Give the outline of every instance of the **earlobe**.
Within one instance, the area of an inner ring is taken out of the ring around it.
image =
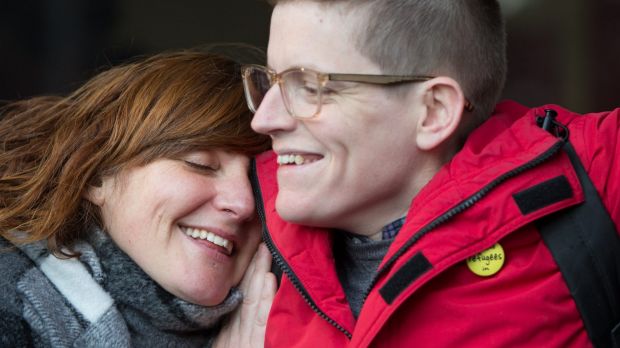
[[[423,150],[428,151],[436,148],[441,144],[446,142],[456,131],[460,123],[465,104],[465,100],[464,95],[460,86],[455,80],[448,77],[437,77],[425,83],[422,98],[425,107],[425,111],[418,120],[417,135],[416,141],[419,148]]]
[[[104,185],[101,181],[100,184],[96,185],[89,185],[86,190],[83,197],[92,203],[100,207],[104,205],[105,199]]]

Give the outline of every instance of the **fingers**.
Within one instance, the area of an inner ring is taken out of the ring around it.
[[[277,287],[275,275],[269,271],[271,266],[271,256],[265,245],[260,244],[239,286],[243,293],[244,299],[240,307],[229,319],[220,332],[215,343],[215,348],[263,348],[267,319]]]
[[[264,339],[266,323],[269,311],[275,292],[275,276],[269,272],[271,265],[271,256],[265,245],[261,243],[258,248],[242,282],[241,287],[244,297],[243,303],[240,310],[239,330],[245,334],[241,335],[247,340],[244,346],[261,346]]]
[[[249,338],[249,342],[252,347],[263,347],[265,336],[267,322],[270,310],[275,294],[277,286],[276,276],[271,272],[267,272],[262,274],[263,281],[260,296],[253,315],[253,324],[249,328],[251,331]],[[268,271],[270,265],[270,261],[266,265]]]
[[[247,290],[251,286],[251,282],[256,281],[255,276],[259,275],[263,275],[270,270],[271,264],[271,256],[266,246],[262,242],[258,247],[250,263],[240,284],[240,288],[243,290]]]
[[[271,255],[265,244],[261,243],[259,246],[254,258],[257,258],[256,266],[256,270],[264,274],[270,270],[272,260]]]
[[[245,274],[240,286],[241,290],[244,295],[244,303],[250,304],[251,303],[258,302],[264,285],[265,275],[269,272],[271,265],[271,256],[265,245],[261,243],[258,248]]]
[[[265,276],[260,302],[257,311],[257,315],[256,317],[257,325],[262,326],[266,326],[269,313],[277,288],[277,282],[276,278],[274,274],[268,271]]]

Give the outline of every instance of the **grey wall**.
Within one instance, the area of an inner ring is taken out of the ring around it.
[[[246,42],[264,48],[267,42],[270,7],[262,0],[149,0],[0,0],[0,99],[17,99],[39,94],[64,93],[73,89],[86,79],[107,66],[121,62],[133,56],[173,49],[225,42]],[[551,102],[567,106],[577,111],[602,110],[620,105],[617,82],[620,78],[620,1],[616,0],[501,0],[506,11],[509,39],[509,75],[504,97],[518,100],[530,106]]]
[[[620,89],[617,84],[620,78],[620,0],[544,0],[506,0],[502,2],[522,3],[519,9],[509,14],[507,22],[509,45],[508,49],[509,65],[508,82],[504,93],[506,97],[515,98],[532,106],[547,103],[561,104],[581,112],[606,110],[620,106]]]
[[[0,99],[13,99],[48,93],[64,93],[73,89],[86,79],[107,66],[121,62],[133,56],[153,53],[165,50],[179,49],[218,43],[242,42],[265,48],[267,43],[270,6],[261,0],[228,0],[224,1],[196,0],[97,0],[0,0]]]

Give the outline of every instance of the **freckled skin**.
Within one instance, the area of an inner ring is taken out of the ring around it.
[[[92,201],[101,207],[106,229],[114,241],[152,278],[165,289],[174,295],[190,302],[207,306],[217,305],[225,299],[231,288],[239,283],[260,241],[260,229],[254,206],[254,201],[248,177],[249,160],[246,156],[218,151],[201,151],[190,153],[180,160],[160,159],[144,166],[126,169],[117,176],[105,178],[102,186],[90,194]],[[188,226],[222,232],[234,239],[234,251],[230,257],[212,247],[205,247],[205,241],[197,241],[185,235],[179,226]],[[195,162],[203,166],[210,166],[210,170],[190,165]]]

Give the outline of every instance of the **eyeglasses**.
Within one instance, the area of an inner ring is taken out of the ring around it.
[[[431,76],[376,75],[362,74],[322,73],[306,68],[293,68],[277,73],[268,67],[257,65],[243,65],[241,69],[242,76],[246,99],[249,108],[252,112],[256,112],[266,94],[274,84],[278,83],[285,108],[290,115],[296,118],[303,119],[312,118],[320,112],[324,95],[328,94],[326,86],[329,81],[355,82],[382,85],[393,85],[406,83],[427,81],[435,77]],[[473,111],[473,105],[466,99],[465,111]]]

